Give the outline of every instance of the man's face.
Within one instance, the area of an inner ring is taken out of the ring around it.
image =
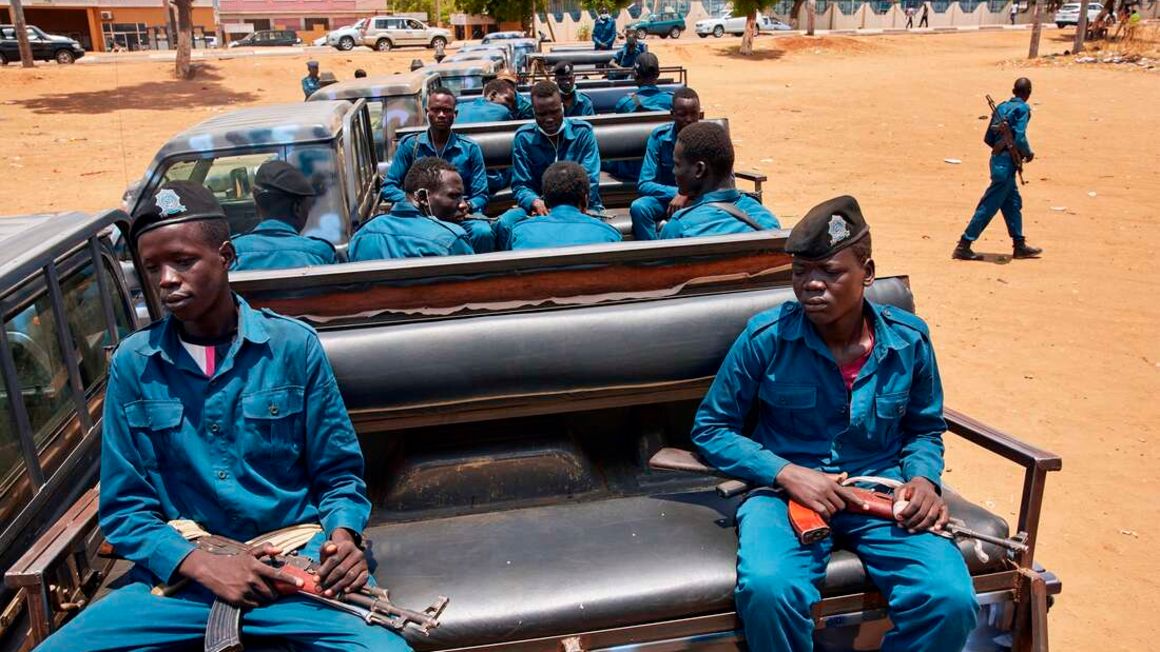
[[[706,167],[704,162],[692,162],[685,155],[684,144],[679,141],[675,144],[673,172],[678,190],[680,194],[690,197],[699,195],[704,184],[704,178]]]
[[[556,134],[562,126],[564,115],[562,101],[559,95],[554,95],[547,97],[533,97],[533,110],[535,119],[539,127],[548,134]]]
[[[314,78],[318,78],[319,74],[319,67],[308,67],[308,76]]]
[[[631,47],[635,45],[636,41],[637,41],[636,32],[632,30],[628,30],[630,31],[626,31],[625,36],[626,44]]]
[[[864,290],[874,280],[874,262],[868,259],[864,264],[859,262],[851,246],[828,258],[814,261],[794,258],[792,264],[792,285],[796,298],[802,305],[808,319],[816,326],[821,327],[832,323],[853,310],[861,310]]]
[[[467,214],[468,208],[464,194],[464,185],[458,172],[442,170],[439,187],[427,193],[427,210],[431,216],[441,220],[452,222],[461,222]]]
[[[156,288],[162,304],[181,322],[195,322],[211,312],[224,293],[228,296],[228,270],[235,257],[233,245],[227,242],[218,247],[212,246],[206,241],[203,222],[195,221],[156,228],[143,234],[137,242],[139,256],[149,282]]]
[[[671,111],[671,113],[677,134],[686,127],[697,122],[704,117],[698,100],[691,98],[680,98],[674,101]]]
[[[501,90],[493,91],[489,97],[489,101],[506,106],[510,110],[514,110],[516,105],[515,100],[515,88],[508,84],[504,84]]]
[[[449,130],[454,122],[456,111],[456,101],[454,97],[446,94],[439,94],[431,96],[428,100],[427,115],[429,124],[439,130],[444,131]]]
[[[556,73],[554,79],[557,85],[563,93],[568,94],[575,88],[575,77],[574,73],[570,73],[560,72],[561,73]]]

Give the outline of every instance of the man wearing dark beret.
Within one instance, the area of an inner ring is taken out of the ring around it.
[[[553,71],[555,81],[560,90],[565,113],[565,117],[579,117],[595,115],[594,107],[589,97],[577,89],[573,66],[570,62],[561,61],[555,65]]]
[[[143,282],[169,312],[168,316],[124,339],[112,357],[103,416],[99,517],[100,529],[117,552],[135,564],[117,588],[85,610],[37,648],[45,652],[184,649],[201,646],[212,603],[217,599],[242,608],[242,634],[287,643],[300,650],[406,652],[409,648],[400,636],[346,612],[322,611],[314,600],[296,595],[279,598],[272,584],[284,578],[262,559],[278,550],[267,543],[244,555],[217,555],[199,549],[177,531],[178,521],[192,521],[206,531],[242,541],[263,540],[265,534],[291,526],[314,526],[318,531],[299,553],[321,561],[320,579],[330,597],[357,590],[368,582],[369,569],[360,538],[370,513],[361,451],[332,371],[314,330],[295,320],[251,307],[230,289],[227,275],[235,256],[224,212],[212,194],[200,184],[182,181],[165,184],[135,217],[127,242],[146,277]],[[172,585],[186,578],[188,584],[167,597],[150,592],[159,582]]]
[[[284,161],[272,160],[261,165],[255,176],[253,194],[258,217],[261,221],[251,232],[232,239],[237,256],[233,270],[279,269],[336,263],[335,247],[327,240],[300,235],[307,222],[315,191],[308,180],[298,169]]]
[[[796,300],[755,316],[731,348],[697,414],[691,438],[707,460],[723,472],[761,485],[738,509],[739,547],[735,599],[749,648],[757,652],[813,650],[814,623],[810,610],[817,600],[835,538],[860,557],[871,580],[886,598],[892,626],[880,649],[889,652],[946,652],[962,650],[976,621],[977,605],[967,568],[953,541],[934,535],[949,519],[940,494],[944,429],[942,389],[928,330],[923,320],[905,311],[868,302],[863,295],[875,276],[869,229],[854,198],[841,196],[813,208],[791,231],[785,248],[792,256],[792,283]],[[832,478],[840,474],[884,476],[904,483],[895,495],[907,502],[892,522],[842,509],[860,500]],[[800,543],[788,519],[789,499],[825,516],[834,536],[809,544]],[[747,431],[745,423],[751,412],[757,415],[756,426]]]

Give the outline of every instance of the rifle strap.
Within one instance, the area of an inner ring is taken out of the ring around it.
[[[717,208],[727,213],[731,216],[745,224],[756,231],[766,230],[748,215],[734,204],[726,202],[710,202],[704,205]]]

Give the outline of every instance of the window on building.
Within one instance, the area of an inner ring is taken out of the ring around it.
[[[304,19],[304,24],[303,26],[304,30],[309,31],[318,29],[325,30],[330,30],[330,23],[328,18],[308,17]]]

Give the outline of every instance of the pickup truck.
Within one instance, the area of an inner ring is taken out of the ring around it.
[[[403,633],[416,650],[529,651],[647,649],[743,650],[744,641],[734,609],[737,500],[718,497],[711,478],[651,471],[646,461],[662,446],[688,447],[691,417],[733,339],[753,314],[792,299],[784,232],[430,259],[374,262],[230,275],[234,288],[252,304],[303,318],[318,330],[363,447],[373,516],[366,534],[378,563],[376,578],[398,604],[419,606],[438,593],[451,597],[440,624],[428,637],[409,629]],[[1059,458],[947,409],[950,432],[1024,468],[1023,500],[1013,536],[1026,547],[1015,555],[992,545],[961,544],[983,609],[972,650],[1046,649],[1047,606],[1061,584],[1033,558],[1047,472],[1060,469]],[[124,565],[101,555],[92,462],[60,479],[69,496],[42,501],[40,539],[6,550],[23,554],[7,567],[6,583],[25,600],[10,614],[10,633],[32,647],[91,601]],[[882,601],[855,556],[839,550],[832,560],[816,615],[818,650],[875,650],[886,627]],[[74,250],[82,267],[104,255],[94,236],[124,215],[113,213],[30,235],[0,255],[0,281],[21,288],[21,279],[43,272],[47,305],[58,306],[70,294],[55,262]],[[14,337],[30,299],[10,300],[4,285],[5,327],[0,360],[19,425],[45,396],[38,381],[16,383]],[[99,441],[100,376],[88,391],[77,362],[56,373],[56,388],[82,388],[60,408],[77,441]],[[107,263],[110,276],[86,305],[98,313],[84,322],[101,327],[84,341],[115,343],[117,306],[129,317],[119,268]],[[973,528],[1003,539],[1009,535],[1008,523],[946,488],[952,512]],[[869,296],[900,310],[915,309],[906,278],[877,279]],[[33,459],[35,435],[20,426],[22,459]],[[59,332],[42,338],[41,358],[69,339]],[[153,288],[144,288],[151,316],[161,316]],[[53,307],[49,315],[58,327],[71,312]],[[8,264],[18,250],[27,262]]]
[[[645,18],[630,23],[625,29],[635,31],[638,39],[645,39],[648,34],[665,38],[679,38],[686,28],[685,15],[676,11],[667,10],[660,13],[651,14]]]

